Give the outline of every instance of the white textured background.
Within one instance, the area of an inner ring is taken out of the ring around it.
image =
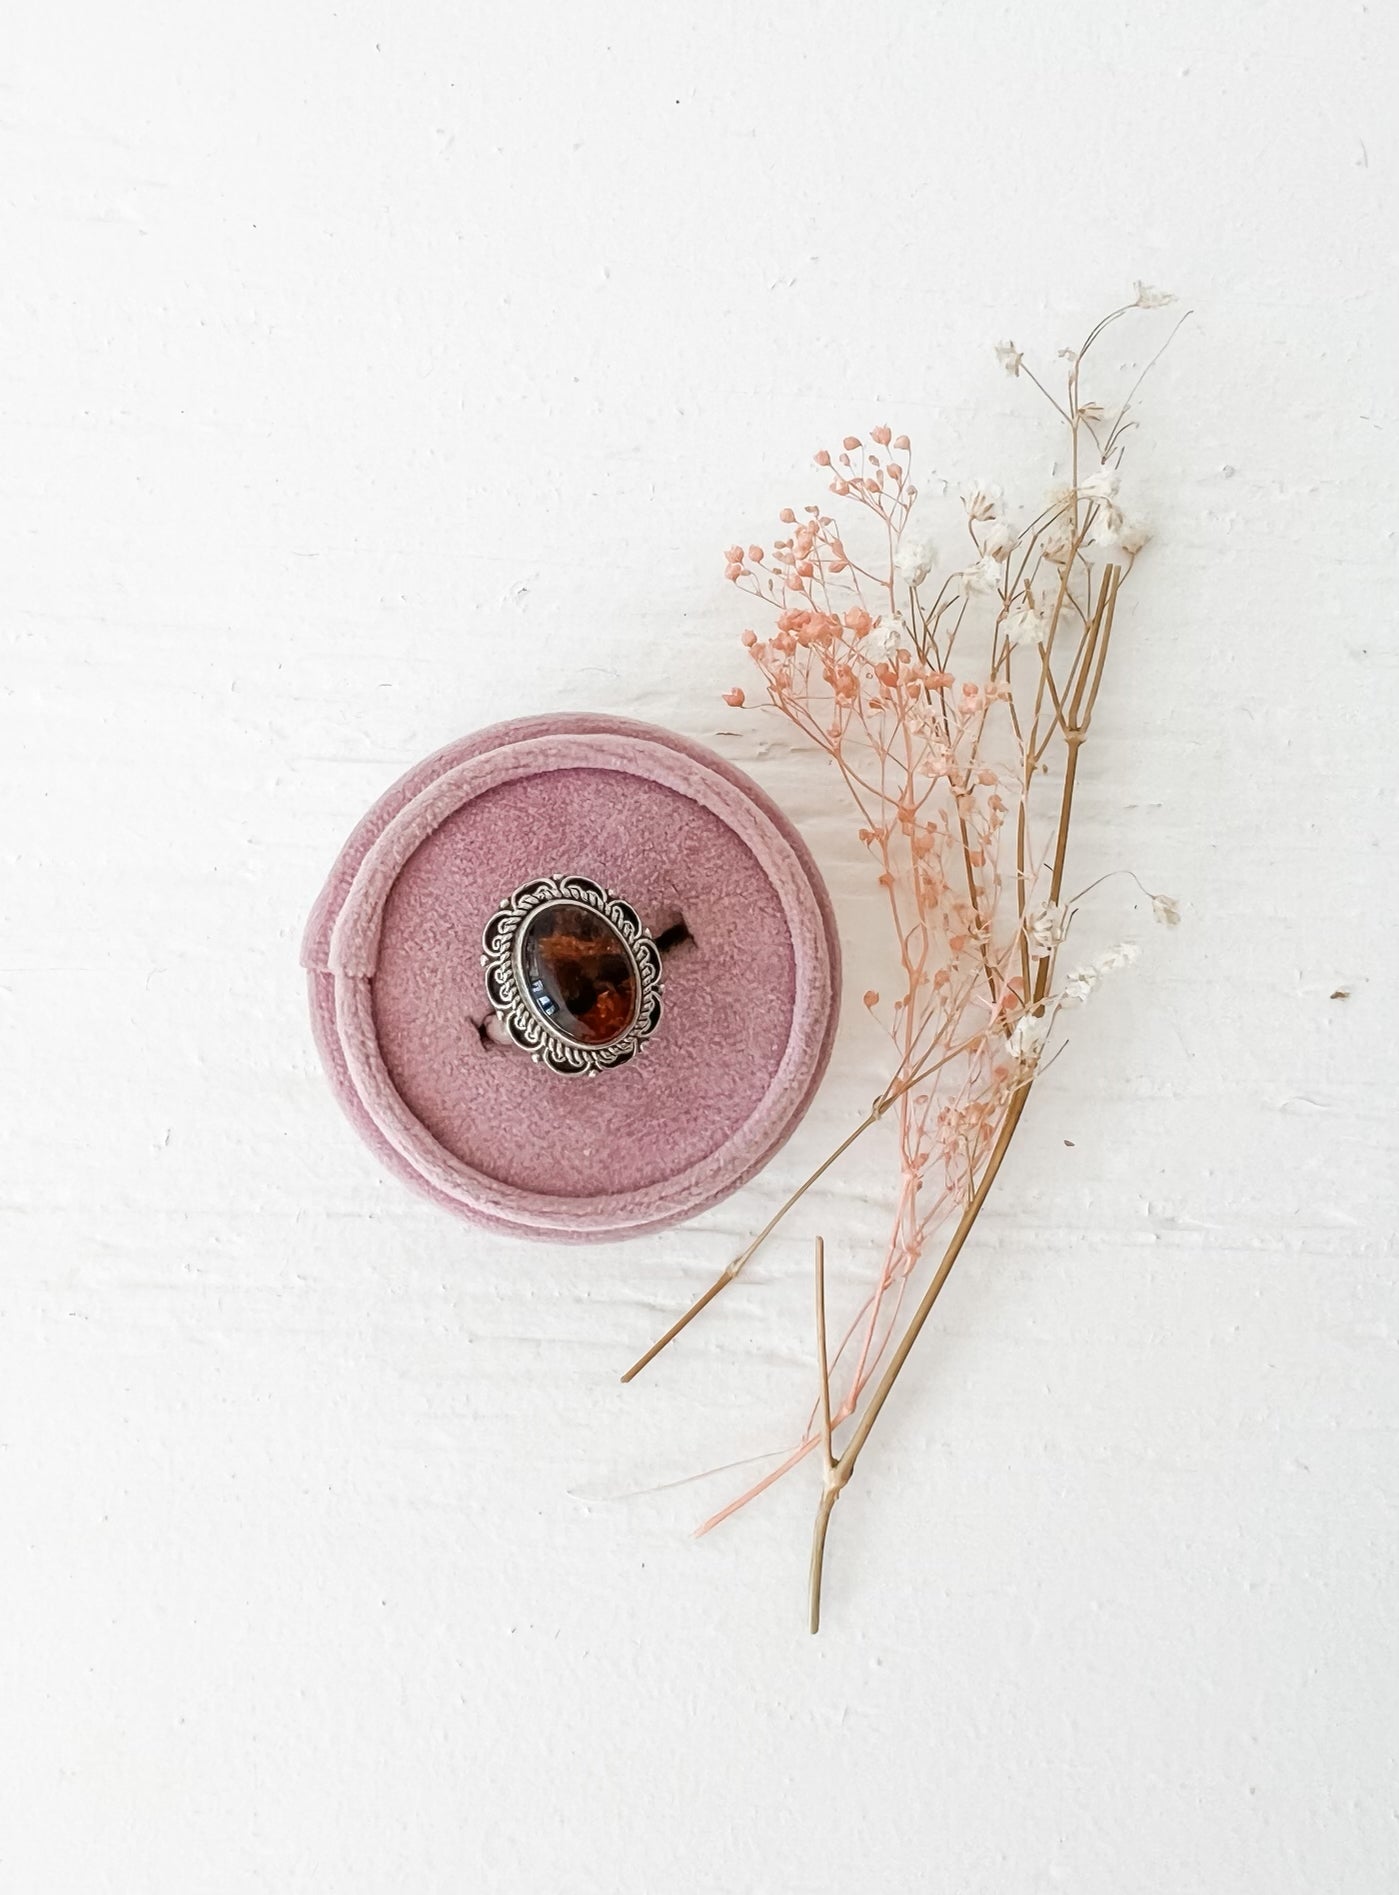
[[[0,92],[3,350],[3,1269],[0,1273],[0,1886],[6,1894],[782,1895],[849,1888],[926,1895],[1385,1895],[1397,1885],[1394,828],[1397,31],[1382,5],[850,5],[18,4],[8,11]],[[826,1231],[839,1293],[853,1293],[882,1243],[886,1152],[871,1144],[670,1359],[627,1391],[616,1375],[872,1096],[881,1044],[858,1008],[876,915],[834,783],[772,723],[724,711],[742,618],[715,555],[811,492],[810,449],[885,418],[915,434],[919,473],[996,474],[1032,497],[1049,468],[1031,392],[996,370],[992,339],[1051,354],[1140,275],[1197,309],[1147,390],[1134,473],[1160,538],[1138,572],[1101,713],[1076,860],[1083,877],[1126,863],[1186,908],[1168,935],[1106,890],[1099,927],[1141,933],[1143,960],[1096,1000],[1037,1100],[984,1223],[834,1525],[826,1633],[806,1637],[802,1596],[814,1478],[804,1474],[708,1541],[687,1534],[736,1478],[661,1485],[783,1443],[811,1395],[809,1235]],[[661,1240],[577,1252],[478,1239],[384,1180],[334,1110],[310,1049],[295,949],[304,912],[345,830],[405,765],[471,726],[553,706],[620,709],[715,742],[785,801],[829,867],[856,997],[819,1107],[788,1151],[738,1200]]]

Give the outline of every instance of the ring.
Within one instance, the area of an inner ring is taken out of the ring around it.
[[[501,903],[484,928],[482,962],[489,1001],[508,1038],[549,1070],[563,1074],[593,1074],[625,1064],[642,1050],[661,1018],[663,978],[660,952],[634,908],[584,876],[554,875],[526,883]]]

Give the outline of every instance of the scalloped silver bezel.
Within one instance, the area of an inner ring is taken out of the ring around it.
[[[482,961],[490,1003],[510,1040],[548,1070],[563,1074],[590,1075],[626,1064],[643,1048],[659,1022],[662,1009],[663,973],[659,950],[634,909],[611,892],[582,876],[554,875],[526,883],[501,903],[484,928]],[[623,944],[635,974],[636,1004],[630,1025],[616,1039],[601,1045],[584,1045],[570,1038],[541,1012],[526,989],[519,961],[527,922],[542,910],[562,903],[588,908],[600,914]]]

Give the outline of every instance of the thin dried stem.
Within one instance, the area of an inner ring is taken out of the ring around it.
[[[928,1061],[895,1079],[866,1115],[785,1200],[749,1244],[738,1254],[675,1322],[619,1378],[627,1384],[651,1363],[741,1272],[784,1219],[821,1177],[910,1090],[969,1049],[970,1043],[953,1049],[940,1059]]]
[[[1012,1099],[996,1143],[975,1192],[962,1215],[932,1279],[865,1408],[851,1438],[828,1473],[815,1518],[811,1562],[810,1629],[814,1633],[819,1630],[824,1551],[832,1510],[849,1479],[878,1417],[969,1236],[1004,1159],[1027,1100],[1031,1082],[1027,1081]]]
[[[816,1317],[818,1362],[824,1464],[828,1469],[834,1466],[832,1446],[832,1422],[826,1318],[825,1259],[824,1240],[819,1234],[815,1240]]]
[[[623,1383],[629,1382],[660,1354],[742,1270],[789,1212],[834,1163],[882,1116],[892,1101],[886,1095],[830,1153],[784,1202],[750,1243],[669,1328],[620,1378]]]

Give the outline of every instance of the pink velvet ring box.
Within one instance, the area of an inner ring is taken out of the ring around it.
[[[718,1202],[754,1175],[790,1135],[807,1108],[829,1059],[839,992],[839,947],[828,895],[806,847],[773,802],[741,772],[701,746],[653,726],[600,715],[560,715],[500,724],[450,745],[409,772],[380,799],[344,845],[307,925],[303,949],[316,1040],[341,1106],[385,1165],[441,1205],[480,1226],[562,1241],[603,1240],[660,1229]],[[481,960],[482,932],[492,912],[524,882],[561,873],[585,875],[629,902],[665,948],[664,1016],[641,1056],[592,1078],[552,1073],[494,1037]]]

